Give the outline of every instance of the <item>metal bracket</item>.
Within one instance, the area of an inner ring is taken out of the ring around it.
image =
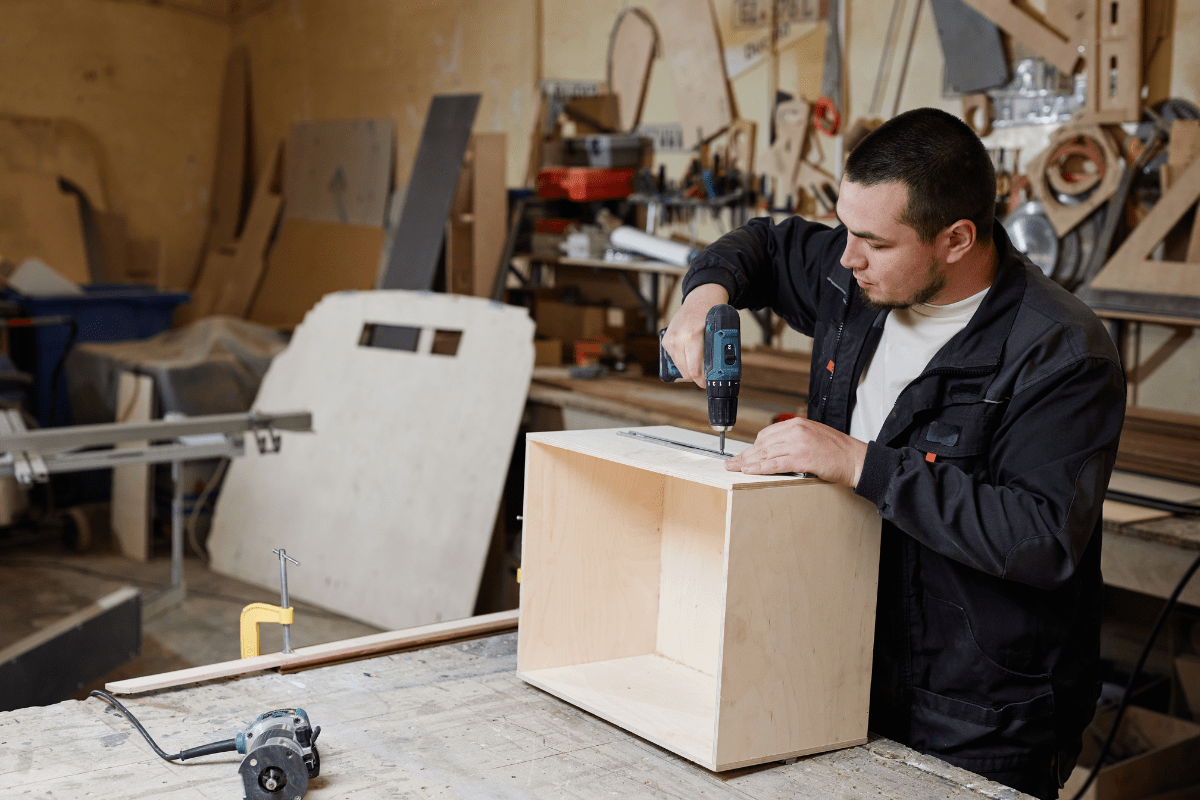
[[[272,426],[268,426],[264,429],[254,429],[254,434],[258,449],[260,454],[273,454],[278,452],[281,448],[281,437]]]

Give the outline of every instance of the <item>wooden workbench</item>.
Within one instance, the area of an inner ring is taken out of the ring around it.
[[[761,798],[988,798],[1018,800],[1027,796],[884,739],[841,751],[719,774],[705,770],[528,685],[516,678],[516,633],[506,634],[290,674],[260,674],[123,699],[167,752],[230,737],[261,712],[280,707],[303,707],[322,730],[319,740],[322,774],[311,782],[307,798],[453,797],[472,798],[524,797]],[[160,760],[128,722],[99,699],[0,713],[0,797],[125,799],[134,797],[227,799],[241,796],[238,754],[211,756],[181,765]]]

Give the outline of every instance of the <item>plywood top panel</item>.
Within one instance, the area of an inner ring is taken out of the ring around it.
[[[632,431],[714,450],[719,446],[717,436],[666,426],[620,428],[553,432],[529,434],[527,440],[566,449],[636,467],[725,489],[746,489],[820,482],[812,478],[804,478],[794,474],[761,476],[726,471],[725,462],[720,459],[619,435],[619,431]],[[749,447],[748,443],[726,440],[726,451],[737,454]]]

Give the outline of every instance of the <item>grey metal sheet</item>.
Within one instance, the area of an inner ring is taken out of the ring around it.
[[[438,95],[432,99],[409,182],[401,218],[393,236],[388,263],[380,282],[379,289],[432,290],[445,229],[445,225],[455,193],[480,98],[479,94]]]
[[[1008,63],[1001,43],[999,30],[995,24],[960,0],[931,0],[950,85],[957,93],[968,94],[1007,84],[1009,80]]]

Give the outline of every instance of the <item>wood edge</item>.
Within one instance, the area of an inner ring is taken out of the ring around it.
[[[747,760],[716,765],[714,771],[719,772],[792,758],[860,746],[869,742],[868,737],[864,737],[823,746],[798,750]]]
[[[616,726],[629,733],[701,766],[707,769],[716,771],[715,762],[711,752],[707,758],[700,757],[666,741],[659,737],[647,734],[638,728],[630,727],[625,720],[621,720],[594,708],[590,705],[568,696],[569,693],[561,693],[539,681],[528,672],[517,671],[516,675],[527,683],[575,707]],[[716,743],[714,739],[713,752],[715,753]]]
[[[564,431],[532,432],[526,435],[526,441],[609,461],[637,469],[641,469],[724,490],[732,490],[786,486],[801,483],[820,482],[819,479],[769,480],[746,482],[737,482],[733,479],[722,480],[691,474],[685,474],[676,469],[659,467],[635,462],[627,458],[589,448],[547,439],[546,437],[565,432]],[[600,430],[624,430],[624,427]],[[636,426],[630,430],[638,430]]]
[[[516,629],[520,609],[355,638],[301,648],[290,655],[279,653],[197,667],[106,684],[106,690],[114,694],[135,694],[275,668],[292,672],[379,655],[404,649],[417,649],[438,644]]]

